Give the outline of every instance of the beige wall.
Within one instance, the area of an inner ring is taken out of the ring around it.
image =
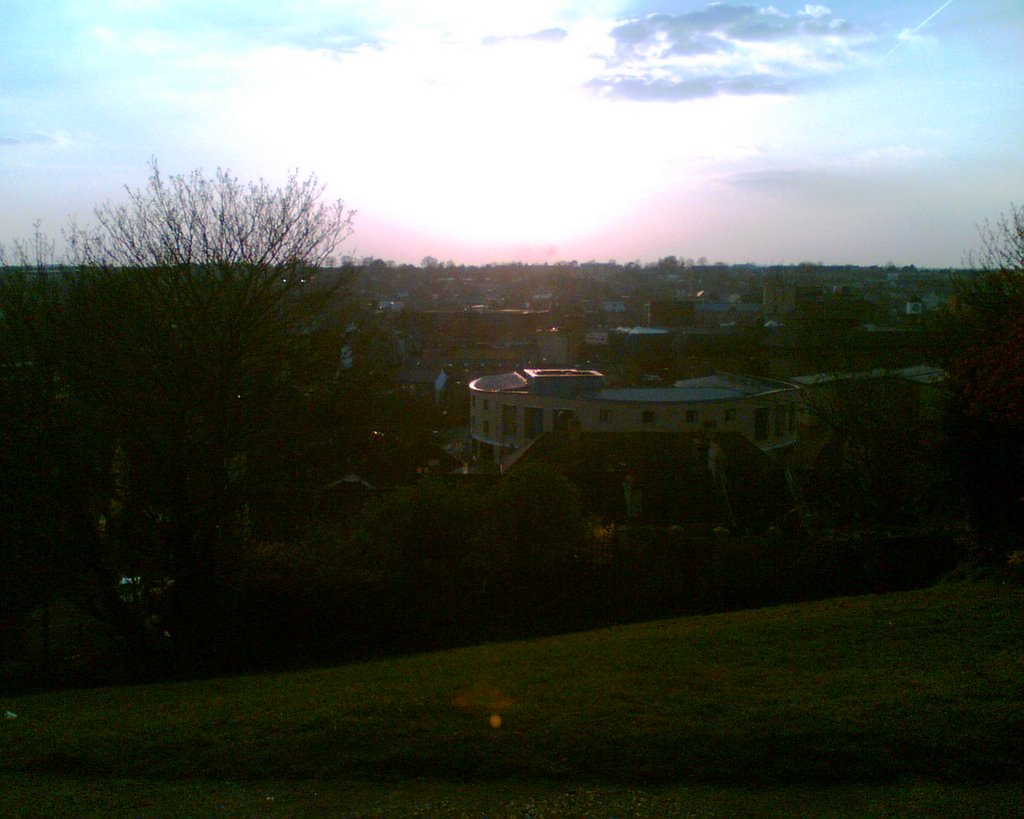
[[[603,401],[590,398],[573,399],[534,395],[527,392],[488,392],[471,389],[470,432],[474,440],[494,446],[496,460],[527,445],[535,436],[536,424],[535,418],[539,418],[542,432],[554,431],[559,413],[572,412],[583,430],[590,432],[673,432],[724,431],[735,432],[765,450],[795,443],[799,412],[799,395],[795,389],[748,398],[701,402],[667,402]]]

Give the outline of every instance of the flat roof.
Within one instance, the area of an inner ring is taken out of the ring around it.
[[[618,327],[614,328],[614,332],[632,336],[651,335],[657,335],[662,336],[670,334],[668,329],[655,327],[633,326],[635,327]]]
[[[869,380],[883,378],[900,378],[922,384],[930,384],[939,383],[945,380],[947,374],[943,369],[927,365],[917,365],[898,369],[875,369],[867,371],[860,371],[840,373],[818,373],[792,377],[788,380],[793,384],[803,387],[850,380]]]
[[[603,377],[603,374],[595,370],[583,370],[572,368],[527,368],[522,371],[530,378],[569,378],[584,377],[588,378],[599,377]]]
[[[603,388],[570,397],[590,400],[639,403],[698,403],[702,402],[736,400],[795,390],[794,384],[770,379],[724,373],[716,373],[709,376],[679,381],[671,386],[616,388]],[[595,370],[561,369],[532,369],[485,376],[472,380],[470,389],[488,392],[531,392],[531,382],[549,379],[553,382],[561,380],[572,382],[603,378],[602,374]]]
[[[689,403],[736,399],[742,397],[731,390],[707,388],[651,387],[645,388],[602,389],[596,395],[597,400],[608,401],[646,403]]]
[[[718,372],[712,375],[675,382],[674,388],[692,390],[722,390],[730,392],[735,398],[763,395],[793,389],[792,384],[778,380],[752,376]]]
[[[526,378],[516,371],[494,375],[482,376],[470,382],[469,387],[471,389],[492,392],[526,391],[529,383]]]
[[[793,386],[783,382],[749,376],[740,376],[723,373],[717,373],[710,376],[679,381],[670,387],[628,388],[622,389],[604,389],[597,394],[598,400],[634,402],[669,403],[697,403],[715,401],[737,400],[793,390]]]

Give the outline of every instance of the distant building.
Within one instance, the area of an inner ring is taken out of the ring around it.
[[[538,330],[535,335],[538,362],[545,367],[563,366],[573,361],[579,352],[580,345],[577,333],[564,328],[552,327],[548,329]]]
[[[416,311],[407,314],[405,321],[406,333],[418,340],[418,345],[425,349],[441,349],[459,346],[485,344],[534,343],[534,334],[539,330],[550,327],[550,315],[545,311],[510,309],[500,309],[473,308],[469,309],[447,309]]]
[[[647,306],[646,324],[650,327],[677,328],[687,328],[695,326],[717,326],[723,324],[756,324],[761,318],[763,310],[762,300],[749,300],[738,294],[734,294],[727,299],[719,300],[693,298],[651,301]]]
[[[429,400],[440,407],[444,404],[444,397],[448,382],[448,375],[443,369],[436,366],[411,364],[402,368],[398,373],[396,379],[398,386],[408,395]]]
[[[788,315],[804,305],[821,303],[823,299],[820,287],[777,283],[772,282],[764,284],[762,310],[765,319],[781,318]]]
[[[527,369],[478,378],[470,383],[470,432],[477,459],[499,465],[547,432],[576,430],[589,433],[671,432],[705,436],[718,432],[736,433],[766,452],[794,444],[799,397],[795,386],[774,380],[722,373],[677,382],[671,387],[606,388],[603,374],[594,370],[564,369]]]
[[[675,299],[669,300],[663,299],[650,302],[647,306],[647,325],[653,327],[669,327],[692,326],[695,322],[695,299]]]

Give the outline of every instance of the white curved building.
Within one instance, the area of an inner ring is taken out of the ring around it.
[[[514,372],[482,377],[471,382],[470,432],[477,459],[498,464],[548,431],[573,428],[590,432],[736,432],[766,452],[795,444],[799,398],[796,387],[781,381],[722,373],[678,382],[671,387],[605,388],[603,374],[592,370],[562,369],[526,369]]]

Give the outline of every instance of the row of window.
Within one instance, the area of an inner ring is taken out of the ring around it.
[[[796,409],[795,404],[775,404],[775,436],[780,436],[788,432],[792,433],[795,429]],[[643,410],[641,414],[641,422],[645,424],[652,424],[657,422],[657,412],[653,410]],[[685,423],[690,424],[698,424],[701,420],[699,411],[691,409],[685,411]],[[737,418],[737,408],[727,408],[722,411],[721,420],[725,422],[735,422]],[[610,423],[612,419],[612,409],[600,409],[598,419],[599,423]],[[756,409],[755,422],[757,418],[757,413],[764,413],[765,424],[767,424],[768,407],[761,407]],[[713,427],[716,420],[709,418],[704,418],[704,425]]]
[[[517,426],[515,422],[506,420],[501,426],[503,438],[512,438],[516,436],[517,432]],[[491,425],[489,419],[483,419],[480,424],[481,434],[485,437],[489,437],[491,432]],[[475,432],[477,428],[477,419],[471,416],[470,423],[471,432]],[[539,430],[534,437],[540,434]]]
[[[779,437],[794,432],[796,424],[796,405],[792,403],[774,405],[774,413],[769,406],[756,407],[754,415],[754,441],[768,441],[770,431],[774,426],[774,436]],[[504,437],[514,437],[518,432],[517,414],[515,405],[503,405],[500,429]],[[528,437],[537,437],[542,431],[542,412],[540,408],[526,407],[525,411]],[[654,409],[642,410],[640,419],[642,424],[656,424],[658,414]],[[684,416],[686,424],[698,424],[701,420],[699,410],[687,409]],[[729,423],[737,420],[737,408],[725,408],[722,412],[722,421]],[[612,421],[612,409],[599,409],[598,422],[604,425]],[[484,419],[481,424],[481,432],[485,437],[490,435],[490,420]],[[716,419],[705,418],[703,422],[704,427],[712,429],[716,426]],[[489,401],[483,398],[483,410],[489,410]],[[474,432],[476,423],[475,417],[470,420]]]

